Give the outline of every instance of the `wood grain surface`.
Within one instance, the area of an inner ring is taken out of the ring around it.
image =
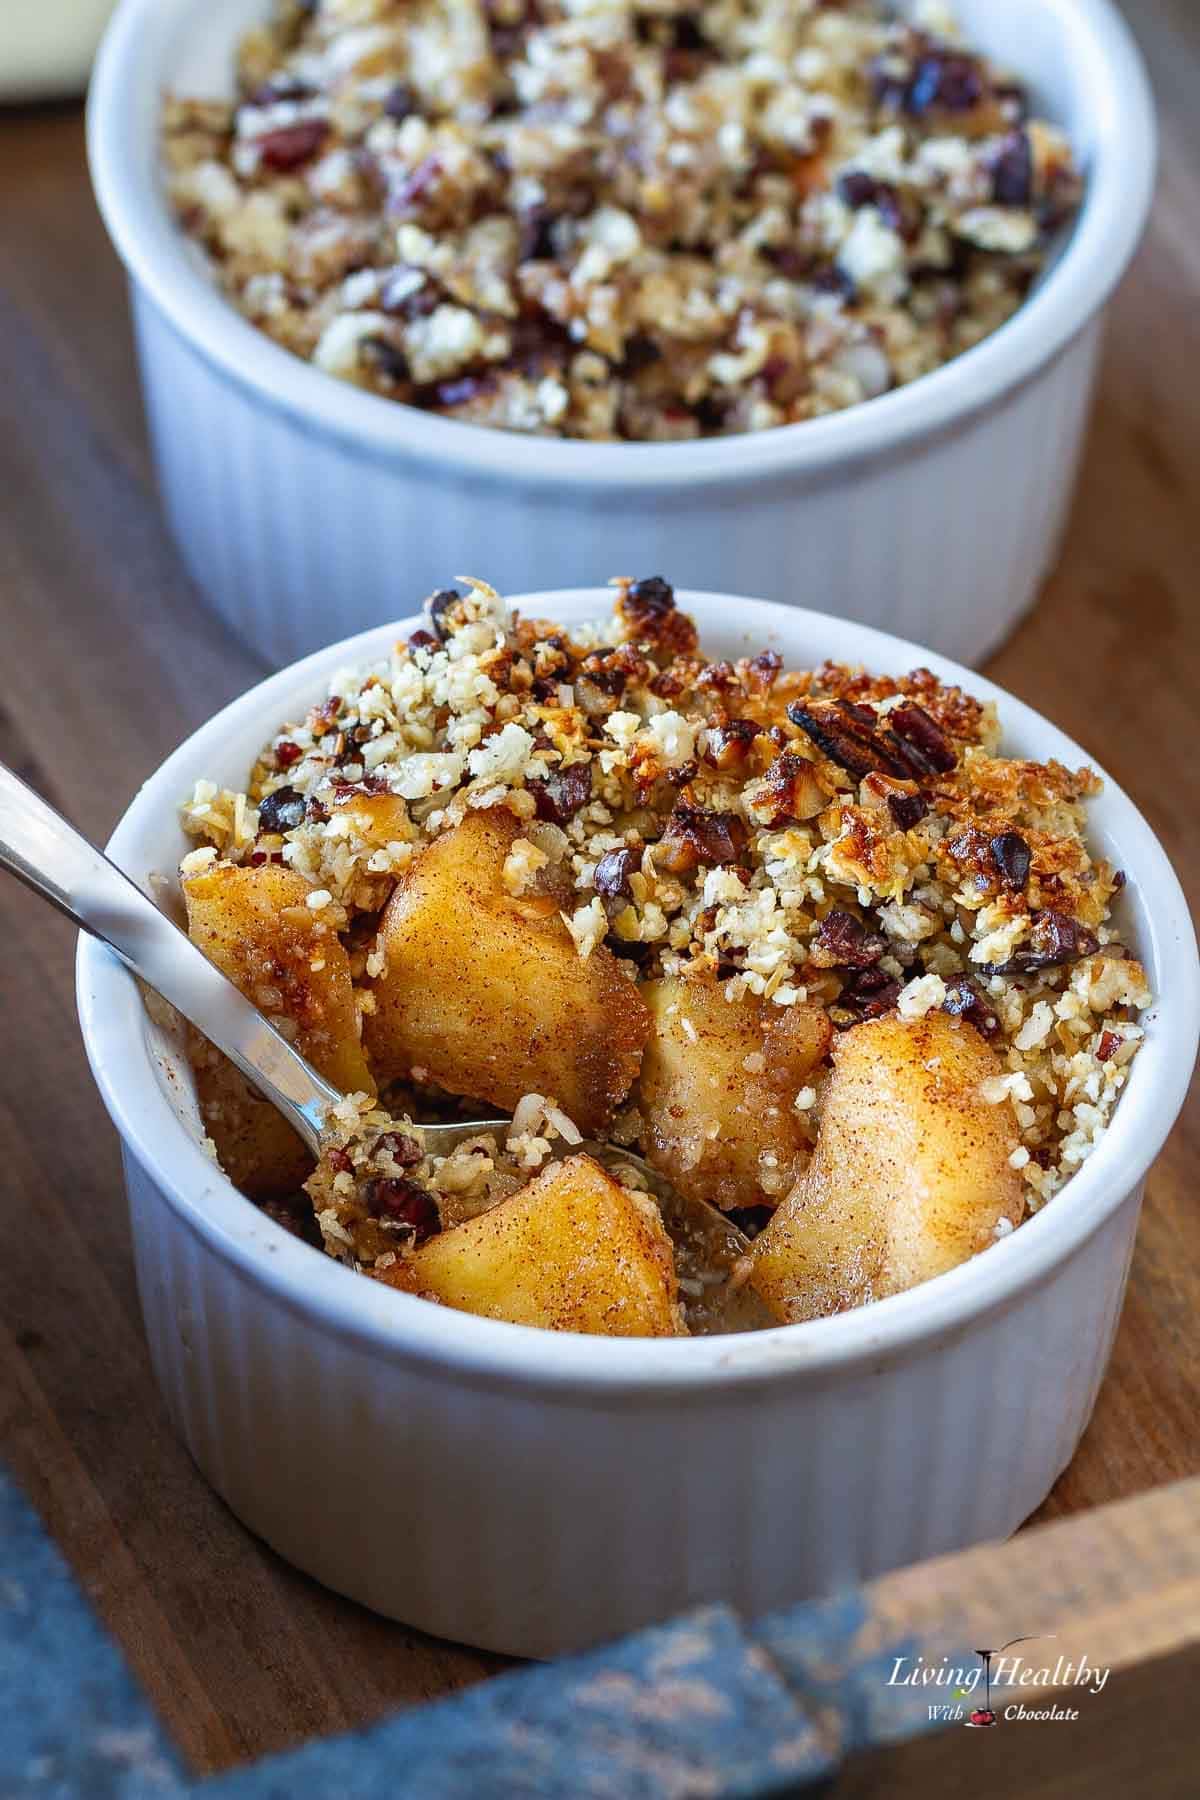
[[[142,1340],[116,1141],[88,1075],[73,1008],[72,930],[9,881],[0,883],[0,1451],[47,1520],[194,1767],[204,1771],[356,1724],[488,1674],[498,1662],[384,1622],[295,1574],[241,1528],[203,1483],[167,1425]],[[121,275],[90,201],[78,107],[0,113],[0,755],[101,842],[141,781],[183,736],[262,673],[255,659],[203,613],[163,531],[145,442]],[[1200,360],[1200,114],[1200,14],[1190,0],[1130,0],[1128,11],[1149,55],[1163,108],[1164,156],[1160,195],[1147,243],[1113,310],[1100,393],[1083,478],[1061,564],[1036,611],[988,671],[1059,723],[1104,762],[1150,816],[1190,893],[1200,892],[1200,768],[1192,747],[1200,722],[1200,608],[1194,594],[1200,514],[1200,418],[1193,385]],[[1194,1098],[1153,1175],[1111,1372],[1081,1450],[1038,1516],[1070,1513],[1200,1471],[1200,1108]]]

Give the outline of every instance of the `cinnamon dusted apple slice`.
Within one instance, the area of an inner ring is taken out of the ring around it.
[[[528,1091],[552,1094],[585,1135],[600,1134],[636,1076],[650,1022],[638,990],[603,943],[582,957],[560,913],[561,899],[553,893],[513,892],[505,879],[506,863],[522,836],[522,824],[504,808],[472,812],[459,825],[433,841],[404,867],[382,920],[378,943],[385,969],[372,984],[374,1009],[364,1024],[368,1049],[379,1080],[417,1078],[510,1112]]]
[[[347,952],[336,931],[341,912],[330,904],[315,909],[308,904],[315,890],[300,874],[279,863],[242,867],[217,861],[192,869],[186,862],[180,876],[190,937],[238,988],[275,1023],[286,1022],[296,1047],[326,1079],[342,1091],[374,1092],[374,1084],[364,1056]],[[311,1166],[311,1157],[292,1128],[233,1065],[195,1032],[188,1039],[202,1115],[225,1171],[241,1190],[257,1198],[294,1192]]]
[[[784,1007],[751,995],[727,1001],[724,987],[711,972],[692,968],[681,975],[646,984],[642,991],[655,1026],[644,1059],[639,1088],[645,1156],[683,1195],[729,1209],[773,1203],[786,1193],[806,1165],[811,1148],[811,1129],[805,1112],[795,1105],[827,1052],[833,1031],[824,1008],[804,1002]]]
[[[579,1154],[549,1165],[522,1190],[477,1217],[429,1239],[379,1273],[388,1284],[467,1312],[553,1330],[616,1336],[672,1336],[684,1333],[672,1245],[653,1200],[622,1187],[591,1156]]]
[[[906,1290],[956,1266],[992,1242],[999,1220],[1016,1225],[1023,1214],[1022,1182],[1010,1159],[1019,1142],[1011,1107],[988,1100],[985,1083],[1004,1072],[999,1059],[973,1026],[939,1012],[910,1020],[895,1014],[853,1027],[834,1041],[833,1069],[823,1101],[815,1153],[805,1173],[752,1246],[754,1287],[780,1318],[790,1322],[823,1316]]]

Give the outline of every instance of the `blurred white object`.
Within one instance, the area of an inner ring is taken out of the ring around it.
[[[1136,48],[1112,0],[955,0],[968,38],[1031,83],[1038,110],[1067,130],[1088,172],[1087,200],[1062,254],[1015,316],[983,342],[932,374],[841,413],[756,433],[679,443],[598,443],[526,436],[436,416],[356,389],[282,349],[229,305],[176,226],[162,187],[159,125],[163,87],[204,95],[229,94],[234,41],[267,11],[267,0],[122,0],[100,55],[88,113],[92,179],[109,232],[130,273],[147,408],[167,515],[190,573],[222,617],[275,666],[344,633],[393,617],[460,570],[483,570],[506,593],[663,569],[677,585],[805,601],[976,663],[1008,635],[1054,560],[1074,485],[1105,305],[1138,245],[1155,187],[1154,105]]]
[[[115,0],[0,0],[0,101],[27,101],[80,95],[87,86],[92,60]]]

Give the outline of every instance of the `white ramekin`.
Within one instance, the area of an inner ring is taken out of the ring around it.
[[[1035,1218],[964,1266],[914,1291],[838,1317],[737,1338],[625,1341],[546,1333],[449,1311],[359,1278],[282,1231],[233,1189],[202,1151],[187,1063],[149,1020],[131,975],[91,939],[79,945],[78,996],[85,1043],[102,1096],[122,1138],[141,1296],[153,1360],[171,1415],[200,1468],[241,1519],[287,1558],[332,1587],[424,1630],[500,1651],[544,1655],[584,1646],[702,1601],[727,1600],[751,1616],[977,1540],[1008,1534],[1038,1505],[1071,1456],[1092,1410],[1118,1317],[1146,1173],[1180,1109],[1196,1052],[1200,973],[1188,907],[1162,849],[1132,803],[1110,782],[1091,810],[1093,840],[1129,874],[1121,927],[1146,963],[1157,999],[1114,1124],[1080,1174]],[[335,645],[250,691],[199,730],[146,782],[108,846],[134,878],[172,869],[185,845],[175,809],[201,774],[239,787],[264,738],[324,694],[332,672],[385,651],[403,626]],[[1086,754],[1021,703],[927,651],[843,620],[724,596],[681,595],[714,654],[733,656],[770,645],[800,667],[828,656],[898,673],[922,663],[999,700],[1009,748],[1078,765]],[[571,621],[608,614],[610,592],[539,594],[527,609]]]
[[[765,433],[679,445],[595,445],[490,431],[397,405],[338,382],[280,349],[233,312],[198,268],[168,215],[159,180],[156,134],[162,88],[226,93],[235,30],[265,9],[262,0],[123,0],[102,50],[93,84],[88,132],[94,184],[109,231],[129,271],[149,421],[167,513],[190,574],[236,631],[275,664],[404,611],[457,574],[480,574],[506,588],[662,572],[678,584],[749,591],[888,628],[973,663],[995,646],[1030,603],[1054,556],[1073,486],[1096,361],[1102,309],[1138,244],[1151,198],[1155,158],[1153,106],[1139,55],[1110,0],[958,0],[970,37],[1031,81],[1040,106],[1069,129],[1089,169],[1087,204],[1064,254],[1019,314],[984,344],[922,381],[841,415]]]

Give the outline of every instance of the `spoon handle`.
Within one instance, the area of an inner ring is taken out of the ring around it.
[[[135,883],[4,765],[0,763],[0,865],[92,935],[105,942],[131,970],[166,999],[238,1067],[278,1108],[317,1155],[323,1116],[341,1097]]]

